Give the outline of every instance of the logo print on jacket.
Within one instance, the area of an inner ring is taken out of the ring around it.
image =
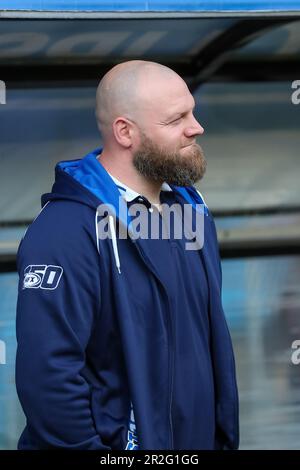
[[[131,409],[129,423],[129,429],[127,435],[127,443],[125,451],[126,450],[139,450],[138,438],[137,437],[136,431],[136,427],[133,409],[132,403],[131,405]]]
[[[52,290],[56,289],[58,285],[63,272],[63,268],[59,266],[51,265],[30,265],[25,268],[24,272],[23,289],[28,288],[33,288],[37,289],[39,288],[48,290]]]

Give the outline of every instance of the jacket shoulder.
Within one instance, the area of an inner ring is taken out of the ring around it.
[[[55,200],[47,203],[32,223],[28,228],[20,244],[18,252],[18,265],[23,257],[37,258],[41,254],[44,258],[63,257],[71,257],[75,259],[83,255],[87,256],[91,251],[93,255],[97,250],[95,220],[95,213],[91,207],[73,201]]]

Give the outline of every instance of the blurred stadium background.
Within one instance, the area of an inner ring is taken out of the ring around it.
[[[102,143],[94,119],[95,88],[100,78],[113,64],[132,58],[154,60],[170,66],[185,78],[196,98],[196,115],[205,129],[202,143],[208,162],[207,174],[199,187],[216,219],[223,267],[223,301],[235,348],[240,396],[242,449],[299,449],[300,419],[300,367],[291,363],[292,342],[300,337],[300,157],[300,106],[292,103],[293,82],[300,79],[300,1],[186,1],[182,0],[64,1],[0,1],[0,78],[6,85],[6,104],[0,104],[0,404],[0,449],[15,449],[25,419],[19,405],[14,385],[15,337],[15,315],[17,288],[16,253],[19,242],[26,228],[40,210],[40,194],[51,190],[56,162],[82,156]]]

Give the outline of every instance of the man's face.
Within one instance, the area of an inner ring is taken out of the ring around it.
[[[133,163],[138,171],[146,177],[155,181],[162,181],[180,186],[189,186],[202,178],[206,168],[206,163],[202,149],[196,142],[196,137],[205,132],[193,115],[193,111],[195,104],[194,99],[184,82],[179,77],[168,81],[164,80],[154,86],[148,85],[149,98],[143,101],[143,115],[139,122],[139,144],[133,154]]]

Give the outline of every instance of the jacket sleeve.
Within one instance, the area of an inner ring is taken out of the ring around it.
[[[88,449],[106,449],[96,431],[90,409],[90,388],[82,373],[85,364],[86,350],[95,320],[100,312],[100,279],[99,258],[92,232],[83,223],[81,214],[76,213],[72,202],[57,201],[50,203],[29,228],[20,246],[18,254],[19,288],[17,308],[17,335],[16,382],[19,398],[27,419],[27,428],[30,441],[22,444],[22,448],[48,449],[53,448]],[[91,220],[90,208],[82,207],[88,212]]]

